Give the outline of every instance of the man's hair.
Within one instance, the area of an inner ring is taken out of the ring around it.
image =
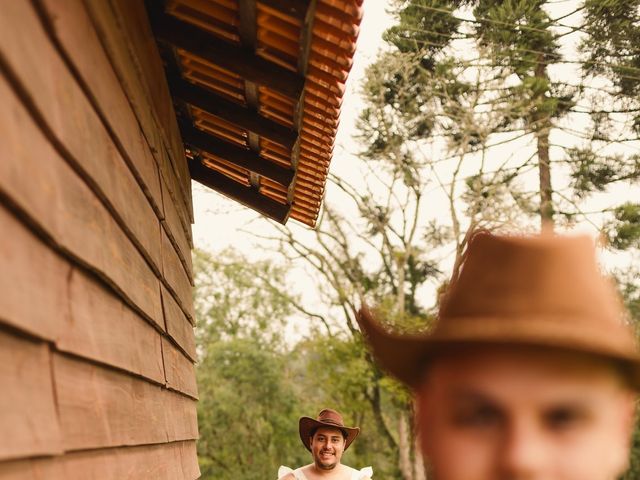
[[[332,426],[326,425],[328,426],[317,427],[313,428],[310,432],[310,436],[312,439],[319,428],[330,428],[335,429],[340,431],[342,435],[345,440],[348,438],[348,433],[346,430],[342,429],[337,426]]]

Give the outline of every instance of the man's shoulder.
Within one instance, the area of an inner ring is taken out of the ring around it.
[[[363,480],[371,480],[373,472],[371,467],[368,467],[358,470],[343,464],[339,466],[345,475],[345,479],[352,480],[352,479]],[[298,477],[293,470],[287,467],[281,467],[279,474],[278,480],[296,480]],[[300,472],[305,479],[308,475],[313,477],[313,463],[302,467],[295,470]]]

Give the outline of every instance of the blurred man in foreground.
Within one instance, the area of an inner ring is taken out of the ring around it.
[[[361,430],[357,427],[348,427],[344,425],[343,419],[340,413],[331,409],[324,409],[319,413],[317,418],[301,417],[299,421],[299,433],[302,444],[312,453],[313,463],[294,470],[283,466],[279,468],[278,479],[284,480],[370,480],[373,472],[371,467],[366,467],[359,471],[341,463],[342,454],[356,438]]]
[[[382,367],[415,391],[422,447],[436,480],[613,480],[627,468],[631,432],[633,427],[635,391],[640,384],[640,358],[613,289],[598,273],[593,245],[589,239],[552,237],[512,238],[478,234],[470,242],[462,268],[442,302],[438,322],[429,334],[421,336],[399,336],[387,333],[373,319],[366,307],[360,311],[360,325]]]

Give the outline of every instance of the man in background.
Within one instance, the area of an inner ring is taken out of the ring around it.
[[[318,414],[317,418],[303,417],[299,419],[299,433],[302,444],[312,453],[313,463],[294,470],[287,467],[280,467],[278,474],[279,480],[370,480],[373,470],[369,467],[360,470],[356,470],[341,463],[342,454],[351,444],[359,434],[359,427],[345,427],[342,415],[333,409],[324,409]]]
[[[360,311],[360,325],[382,367],[415,391],[422,448],[435,480],[613,480],[627,468],[630,440],[634,419],[635,392],[640,384],[640,358],[613,287],[601,277],[596,264],[593,243],[587,238],[534,237],[522,238],[478,234],[471,240],[460,271],[442,301],[436,326],[427,335],[399,336],[384,331],[366,307]]]

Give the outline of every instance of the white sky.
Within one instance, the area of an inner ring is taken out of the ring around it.
[[[260,246],[252,233],[269,235],[274,233],[270,223],[252,211],[194,182],[193,187],[193,197],[195,221],[193,229],[195,247],[215,252],[231,245],[250,259],[276,257],[273,253]],[[356,155],[359,147],[353,138],[356,119],[362,107],[358,94],[359,87],[364,77],[366,67],[375,60],[380,48],[386,48],[380,34],[393,23],[393,18],[387,12],[389,2],[385,0],[365,0],[365,11],[353,67],[349,77],[341,114],[341,119],[330,171],[351,182],[363,181],[362,164]],[[610,204],[612,197],[632,199],[640,196],[638,188],[620,184],[616,191],[594,196],[588,207],[595,209]],[[430,197],[430,217],[448,219],[447,200],[435,187],[432,192],[428,189]],[[294,269],[291,273],[293,282],[301,294],[313,304],[313,283],[301,272]],[[574,9],[577,2],[573,0],[554,3],[550,15],[556,18]],[[312,239],[311,231],[291,220],[290,225],[299,239]],[[493,153],[497,164],[514,152],[515,144],[510,144],[502,150],[496,149]],[[514,162],[529,155],[534,147],[530,143],[520,142]],[[569,66],[549,73],[553,75],[569,78],[577,74]],[[331,202],[339,198],[334,185],[328,184],[325,201]],[[586,222],[577,226],[576,230],[594,235],[596,230]],[[555,188],[567,182],[557,171],[553,178]],[[616,266],[626,261],[607,256],[606,263]],[[528,181],[535,187],[537,183],[537,170],[533,170]],[[568,24],[578,24],[581,18],[574,16],[563,21]],[[570,52],[575,46],[563,44],[562,49]],[[640,149],[637,143],[628,147],[637,153]],[[556,143],[565,144],[570,142],[565,137]],[[472,165],[468,173],[475,173]],[[447,172],[442,172],[445,178]]]

